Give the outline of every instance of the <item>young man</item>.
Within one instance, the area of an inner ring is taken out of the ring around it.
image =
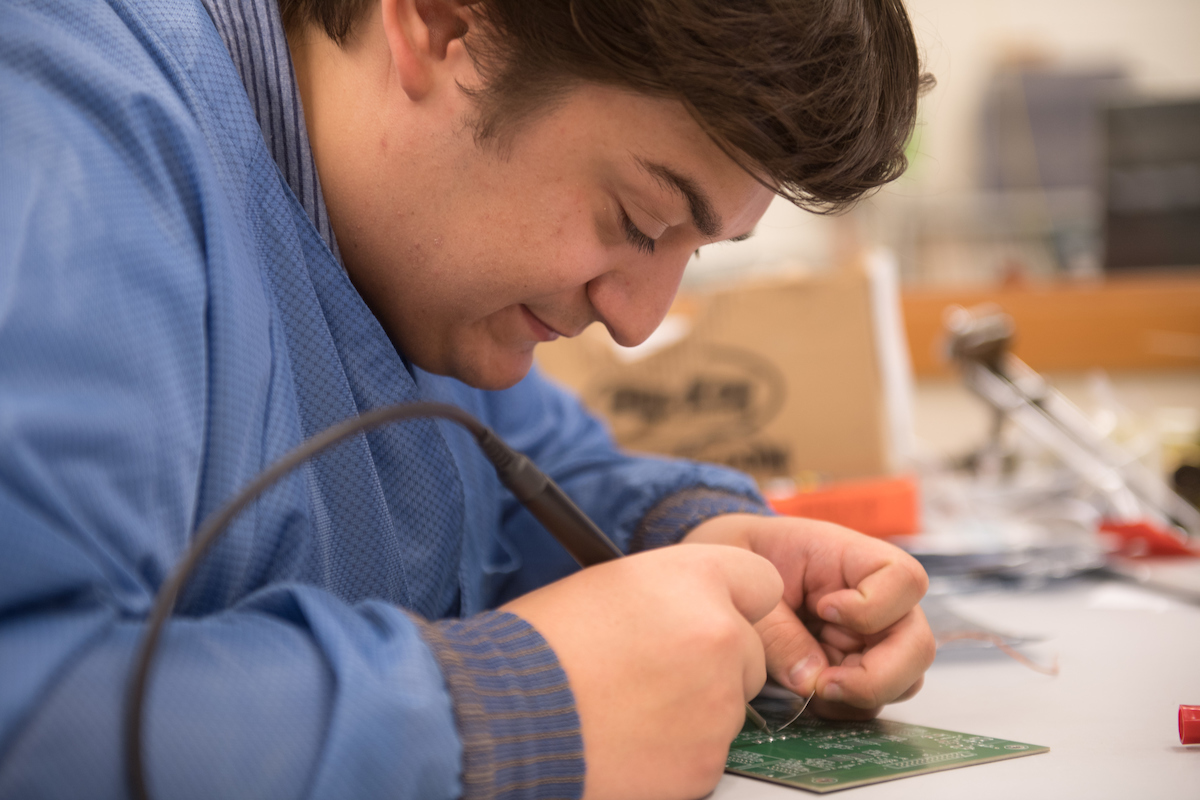
[[[641,342],[664,316],[690,253],[710,242],[748,235],[776,192],[813,207],[838,207],[898,174],[920,82],[912,35],[899,0],[483,0],[282,0],[153,0],[4,0],[0,15],[0,680],[0,796],[123,797],[122,704],[133,654],[152,599],[202,521],[301,439],[369,408],[422,398],[457,403],[543,466],[631,557],[582,571],[505,491],[463,430],[432,420],[393,425],[350,440],[279,483],[237,520],[185,589],[161,647],[148,701],[144,745],[149,790],[157,797],[696,797],[713,788],[748,699],[770,674],[833,716],[865,716],[918,690],[934,646],[916,603],[927,585],[919,565],[897,549],[828,524],[770,517],[748,478],[712,466],[624,456],[575,401],[530,370],[535,344],[602,322],[623,345]]]

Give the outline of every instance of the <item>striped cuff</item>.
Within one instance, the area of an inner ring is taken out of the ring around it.
[[[581,732],[573,695],[557,657],[539,633],[517,616],[492,610],[466,619],[421,623],[422,634],[439,661],[453,701],[457,727],[463,746],[463,799],[500,798],[511,800],[518,798],[578,798],[582,796],[585,770]]]
[[[750,513],[770,516],[775,514],[760,498],[719,489],[703,487],[692,487],[668,496],[655,505],[646,515],[632,534],[629,553],[652,549],[676,543],[700,523],[717,516],[732,513]]]

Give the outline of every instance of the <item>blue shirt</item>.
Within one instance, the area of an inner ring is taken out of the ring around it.
[[[299,440],[370,407],[416,399],[444,399],[473,412],[550,474],[626,550],[668,543],[713,513],[762,508],[749,479],[715,467],[625,456],[575,400],[536,374],[505,392],[484,392],[407,367],[342,271],[319,214],[268,141],[235,61],[204,7],[194,0],[1,0],[0,5],[0,705],[0,797],[119,797],[125,793],[120,746],[122,701],[132,655],[153,596],[204,519]],[[236,521],[187,587],[166,633],[149,695],[145,747],[151,791],[158,797],[336,797],[579,796],[584,768],[572,694],[552,651],[524,621],[487,609],[574,570],[572,561],[502,488],[468,436],[448,423],[418,421],[359,435],[282,481]],[[279,36],[273,2],[244,6],[274,14],[266,25]],[[263,67],[288,70],[285,51]]]

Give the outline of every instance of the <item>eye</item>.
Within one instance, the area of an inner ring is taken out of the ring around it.
[[[621,209],[621,224],[626,237],[629,243],[640,251],[647,254],[653,254],[655,250],[655,240],[651,238],[644,233],[633,223],[624,209]]]

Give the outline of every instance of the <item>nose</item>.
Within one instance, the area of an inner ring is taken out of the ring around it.
[[[593,279],[587,286],[589,300],[599,319],[619,345],[629,347],[640,344],[657,328],[667,313],[679,287],[691,250],[679,248],[672,252],[662,252],[633,258]]]

